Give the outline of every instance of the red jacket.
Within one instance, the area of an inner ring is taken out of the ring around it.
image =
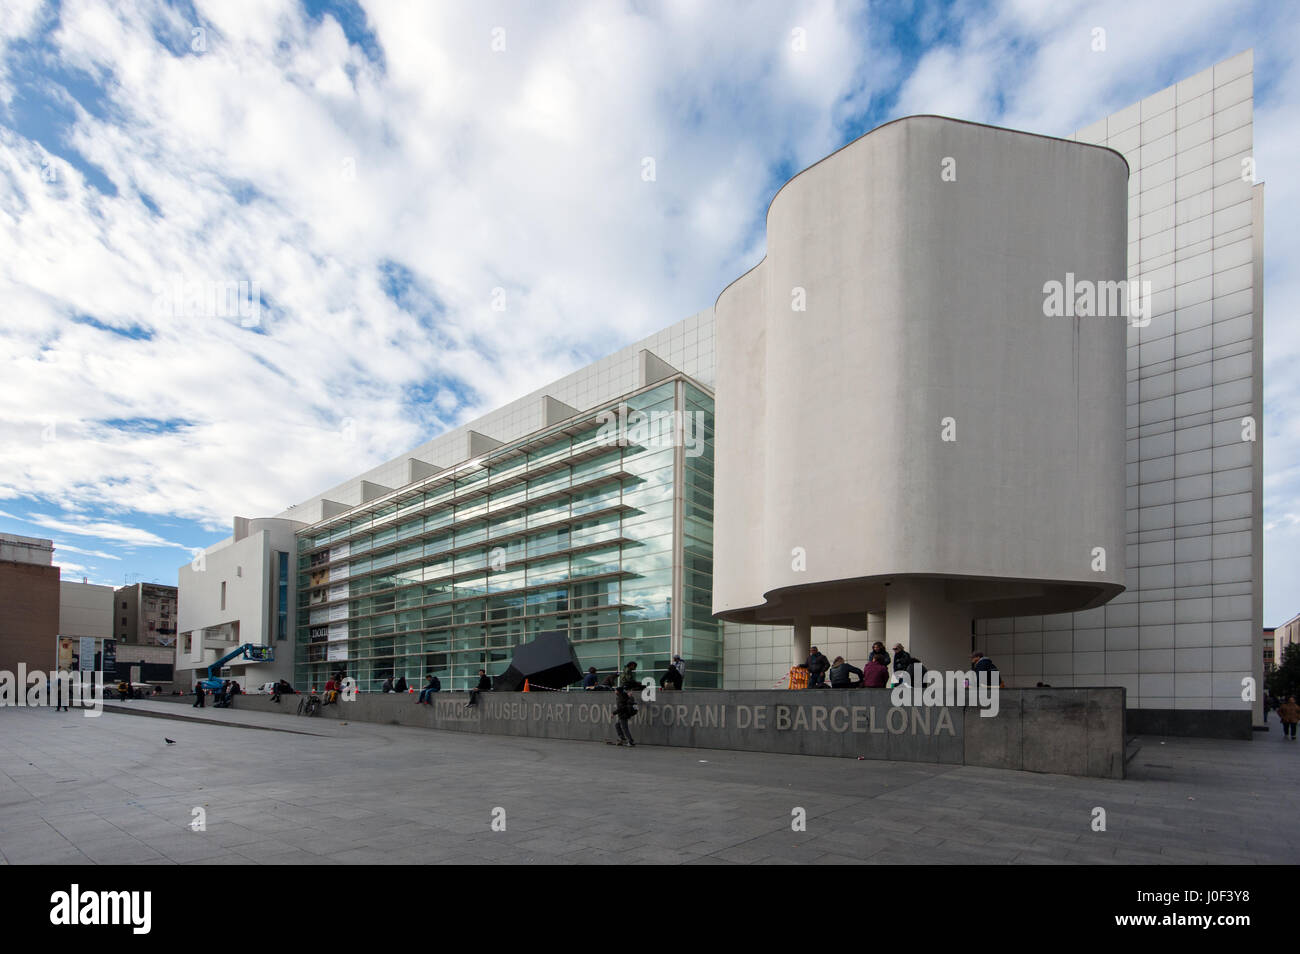
[[[889,668],[873,659],[863,669],[863,686],[869,688],[883,688],[887,685],[889,677]]]

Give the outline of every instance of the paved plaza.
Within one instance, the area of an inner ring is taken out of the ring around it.
[[[1300,743],[1282,742],[1276,721],[1252,742],[1145,738],[1124,782],[964,767],[642,746],[632,749],[591,743],[521,739],[145,702],[132,702],[133,715],[108,710],[99,719],[45,709],[0,709],[0,855],[7,864],[552,863],[944,863],[1293,864],[1300,855]],[[1097,807],[1105,809],[1106,832],[1091,830]],[[806,813],[806,831],[791,830],[797,807]],[[196,808],[203,809],[207,830],[191,831]]]

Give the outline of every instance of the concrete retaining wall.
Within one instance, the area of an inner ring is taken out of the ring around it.
[[[1108,778],[1124,778],[1125,692],[1122,688],[1001,690],[998,715],[984,718],[976,707],[893,706],[888,690],[764,690],[659,692],[655,702],[642,701],[631,728],[638,743],[661,745],[967,765]],[[614,738],[611,692],[484,693],[477,708],[465,710],[468,692],[438,692],[432,706],[417,705],[414,694],[399,696],[362,693],[354,701],[325,709],[325,717],[456,731],[558,739],[598,741]],[[299,697],[287,697],[278,706],[265,696],[240,696],[235,708],[295,714]]]

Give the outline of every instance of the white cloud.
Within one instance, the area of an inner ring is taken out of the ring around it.
[[[104,521],[67,521],[43,514],[29,514],[26,519],[30,522],[43,527],[61,532],[93,537],[129,546],[166,547],[177,548],[189,551],[190,547],[164,539],[148,531],[132,526]]]
[[[55,542],[54,547],[56,553],[60,551],[72,552],[84,555],[97,557],[103,559],[121,560],[120,556],[96,550],[89,550],[70,545],[63,543]]]
[[[367,13],[383,49],[386,73],[369,62],[329,16],[311,25],[294,4],[200,4],[208,50],[176,58],[154,40],[154,26],[188,42],[190,25],[164,6],[130,11],[71,1],[63,5],[55,40],[63,63],[104,79],[112,107],[108,121],[82,111],[70,138],[73,146],[117,186],[118,197],[102,197],[68,164],[54,184],[40,179],[46,150],[0,127],[0,216],[0,289],[16,317],[0,344],[0,493],[44,497],[68,506],[165,512],[223,528],[233,514],[270,514],[573,369],[584,354],[591,359],[707,306],[722,286],[753,263],[752,229],[767,204],[777,163],[807,164],[842,143],[834,122],[847,97],[869,95],[869,46],[855,44],[853,7],[815,1],[799,11],[810,49],[797,55],[788,45],[794,19],[782,9],[637,11],[629,7],[572,8],[568,11],[377,3]],[[228,318],[155,315],[158,294],[176,278],[191,282],[255,281],[269,301],[258,335]],[[442,305],[439,313],[412,316],[385,297],[381,265],[401,262]],[[145,341],[69,320],[80,314],[121,330],[146,329]],[[161,429],[123,429],[102,423],[143,418],[171,422]],[[406,392],[432,382],[429,402],[412,407]],[[506,288],[507,312],[490,310],[491,290]],[[641,181],[641,159],[657,160],[657,181]],[[493,53],[491,29],[506,28],[506,52]],[[341,445],[338,431],[353,420],[357,443]],[[141,194],[163,211],[152,217]],[[39,410],[22,396],[41,393]],[[469,404],[454,397],[469,384]]]

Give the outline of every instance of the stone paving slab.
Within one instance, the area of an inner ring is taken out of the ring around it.
[[[0,709],[0,861],[9,864],[331,864],[490,863],[817,864],[1293,864],[1300,853],[1300,744],[1262,733],[1253,742],[1146,738],[1126,780],[1104,780],[965,767],[645,746],[629,749],[590,743],[478,735],[235,710],[194,710],[171,703],[134,702],[108,708],[100,719],[42,709]],[[1107,831],[1091,830],[1096,807],[1106,810]],[[190,830],[195,808],[206,811],[206,831]],[[506,831],[492,830],[493,809],[505,809]],[[790,827],[795,807],[806,813],[806,831]]]

